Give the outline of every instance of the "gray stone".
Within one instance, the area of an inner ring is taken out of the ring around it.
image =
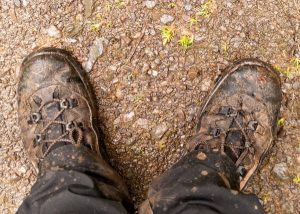
[[[154,60],[155,64],[160,65],[161,64],[161,60],[158,58],[157,58]]]
[[[135,116],[135,114],[132,110],[132,112],[130,112],[124,115],[124,122],[128,122],[132,121],[134,116]]]
[[[286,175],[287,169],[288,171],[287,163],[282,162],[282,163],[275,164],[274,169],[273,167],[273,171],[277,177],[283,180],[285,180],[289,178]]]
[[[175,18],[173,16],[165,14],[163,14],[160,19],[161,23],[166,24],[167,24],[174,21]]]
[[[201,83],[201,91],[208,91],[209,90],[212,83],[212,81],[208,78],[204,79],[203,79]]]
[[[149,31],[150,35],[154,36],[156,33],[154,29],[150,29]]]
[[[233,37],[235,38],[231,39],[231,43],[233,43],[233,47],[236,48],[238,48],[241,44],[242,42],[242,38],[240,37]]]
[[[85,17],[90,17],[93,11],[93,8],[94,0],[83,0],[82,2],[84,6],[84,9]]]
[[[200,42],[204,41],[206,37],[198,34],[196,34],[194,38],[194,39],[196,42]]]
[[[153,128],[151,132],[151,136],[156,139],[161,139],[168,129],[168,127],[165,123],[161,123],[163,124],[160,124]]]
[[[47,30],[46,28],[46,32],[48,36],[55,38],[61,38],[61,33],[57,28],[56,26],[52,25],[51,24]]]
[[[93,43],[93,44],[90,48],[90,50],[87,61],[83,64],[86,71],[89,72],[91,71],[94,64],[98,58],[99,57],[103,54],[104,50],[104,44],[106,40],[107,39],[101,38],[96,38]]]
[[[283,86],[286,90],[288,90],[292,89],[292,85],[289,83],[284,83]]]
[[[153,9],[156,5],[156,3],[157,2],[148,0],[144,2],[145,6],[149,9]]]
[[[136,124],[136,125],[144,129],[148,129],[148,120],[146,119],[140,118],[135,122]]]
[[[14,0],[14,3],[16,7],[20,7],[21,5],[21,1],[19,0]]]
[[[158,71],[154,70],[153,71],[152,69],[151,74],[153,77],[157,77],[158,75]]]
[[[29,0],[21,0],[23,8],[24,6],[25,8],[28,4]]]
[[[189,3],[187,3],[187,5],[186,3],[184,7],[186,11],[188,11],[192,10],[192,5]]]
[[[149,57],[153,57],[155,55],[153,51],[149,48],[146,48],[145,50],[145,54]]]
[[[297,82],[293,83],[293,89],[296,90],[300,89],[300,82]]]
[[[77,40],[72,38],[66,38],[65,41],[70,44],[73,44],[77,42]]]

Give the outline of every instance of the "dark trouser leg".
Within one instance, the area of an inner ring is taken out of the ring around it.
[[[235,213],[239,214],[256,213],[264,213],[263,209],[255,195],[247,195],[237,191],[239,185],[238,178],[233,162],[226,156],[219,153],[199,151],[193,151],[184,157],[168,171],[154,181],[151,185],[148,194],[148,198],[140,207],[140,213],[185,213],[189,214],[198,213],[208,214],[213,213]]]
[[[52,151],[41,164],[39,177],[35,185],[33,186],[30,194],[25,200],[19,209],[17,213],[41,213],[45,214],[66,213],[126,213],[132,211],[132,206],[127,189],[122,180],[104,160],[95,155],[88,149],[84,147],[77,147],[69,145],[60,147]]]

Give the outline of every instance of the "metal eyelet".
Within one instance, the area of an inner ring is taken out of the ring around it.
[[[75,127],[75,122],[71,121],[70,123],[69,121],[66,125],[66,130],[69,131]]]
[[[221,129],[217,128],[210,128],[210,129],[209,133],[215,138],[219,137],[221,133]]]
[[[253,120],[254,121],[250,121],[248,124],[248,128],[251,130],[255,131],[256,130],[258,126],[258,122]]]
[[[247,171],[245,167],[243,166],[239,166],[237,170],[237,171],[241,177],[244,177],[246,175]]]
[[[31,116],[30,117],[30,121],[32,121],[34,123],[38,123],[38,122],[42,117],[42,115],[38,112],[34,113],[33,112]]]
[[[36,134],[34,140],[33,147],[36,147],[40,145],[42,140],[42,135],[40,134]]]
[[[60,102],[60,106],[62,109],[66,109],[70,107],[70,104],[68,100],[66,99],[65,99]]]
[[[77,99],[70,99],[69,102],[69,108],[73,108],[77,106],[78,106],[78,102]]]
[[[83,123],[82,122],[78,122],[77,125],[79,128],[83,128]]]
[[[247,142],[246,140],[245,145],[246,148],[250,148],[251,144],[251,142]]]
[[[234,111],[231,107],[227,106],[222,106],[224,107],[220,107],[218,114],[225,115],[226,116],[230,116]]]

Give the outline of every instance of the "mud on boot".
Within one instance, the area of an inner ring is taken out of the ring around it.
[[[270,66],[265,63],[255,59],[248,59],[239,62],[228,68],[216,84],[214,88],[203,103],[199,115],[196,134],[189,144],[189,149],[206,149],[218,151],[229,156],[234,163],[240,176],[240,189],[244,188],[248,181],[261,164],[263,159],[271,148],[275,137],[275,131],[281,103],[282,96],[281,91],[281,85],[279,76]]]
[[[100,151],[98,143],[98,131],[96,125],[96,108],[94,99],[83,69],[79,63],[66,51],[54,48],[45,48],[29,55],[23,62],[21,66],[21,74],[18,87],[18,114],[22,137],[25,149],[36,170],[38,171],[38,163],[52,150],[60,146],[69,144],[85,146],[100,155]]]

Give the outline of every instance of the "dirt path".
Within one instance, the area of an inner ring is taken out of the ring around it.
[[[102,119],[106,137],[106,145],[113,165],[125,179],[137,204],[143,200],[149,183],[153,177],[166,170],[186,152],[185,144],[194,131],[196,113],[204,97],[211,88],[217,77],[227,65],[238,59],[249,57],[259,58],[271,64],[281,73],[284,96],[282,108],[283,127],[279,133],[279,138],[266,164],[248,186],[247,191],[257,193],[268,213],[296,213],[300,208],[300,97],[300,0],[267,0],[261,1],[239,0],[198,0],[175,1],[111,0],[1,0],[0,9],[0,132],[0,212],[5,213],[14,213],[30,189],[36,178],[29,163],[26,159],[20,138],[16,110],[16,88],[18,72],[18,66],[24,57],[32,51],[45,46],[53,46],[69,49],[82,62],[90,61],[84,65],[89,68],[98,54],[100,56],[89,74],[97,95],[99,106],[99,115]],[[164,30],[166,39],[169,35],[170,42],[163,46],[161,31],[164,26],[172,26]],[[94,47],[92,55],[88,53]],[[185,49],[184,44],[191,46]]]

